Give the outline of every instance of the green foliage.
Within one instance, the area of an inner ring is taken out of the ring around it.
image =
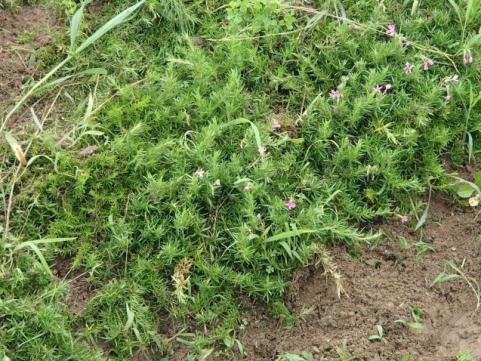
[[[477,94],[481,91],[476,56],[472,65],[454,67],[445,53],[462,51],[457,16],[443,0],[406,7],[394,1],[330,1],[318,9],[296,8],[274,1],[149,1],[120,20],[131,20],[109,32],[94,33],[95,25],[79,23],[82,6],[70,3],[71,35],[64,48],[72,47],[71,67],[58,69],[60,78],[48,86],[64,84],[71,99],[86,99],[74,113],[70,128],[61,135],[47,130],[33,140],[29,155],[42,155],[19,177],[10,230],[1,244],[2,272],[11,274],[0,282],[0,291],[6,306],[0,306],[0,319],[7,320],[0,332],[0,349],[13,359],[82,359],[86,349],[96,352],[100,343],[112,359],[127,360],[140,351],[168,357],[171,336],[193,324],[197,332],[183,332],[177,338],[201,358],[215,351],[237,353],[243,348],[233,335],[242,310],[239,295],[270,302],[272,312],[292,324],[295,318],[281,300],[290,271],[309,264],[318,244],[341,243],[352,249],[379,236],[362,227],[363,223],[410,208],[409,195],[439,186],[444,176],[443,157],[449,151],[454,160],[471,159],[477,153],[481,118]],[[59,292],[59,282],[47,274],[59,257],[69,259],[72,269],[84,273],[93,294],[84,312],[73,316],[65,307],[66,292]],[[74,241],[42,245],[40,256],[32,247],[22,247],[12,254],[10,244],[75,236]],[[105,19],[90,20],[101,24],[137,2],[118,0],[105,4]],[[384,34],[386,24],[395,23],[400,34],[411,42],[409,46]],[[0,210],[5,213],[11,183],[1,184]],[[14,155],[5,151],[2,166],[6,173],[15,162]],[[98,70],[82,73],[83,86],[72,88],[72,77],[80,75],[80,69]],[[466,37],[473,38],[477,32],[474,22],[466,22]],[[428,56],[436,62],[425,72],[422,62]],[[373,88],[392,83],[392,89],[376,93]],[[406,61],[416,65],[412,73],[403,71]],[[82,156],[82,148],[97,146],[89,156]],[[46,310],[46,323],[34,310]],[[381,326],[372,340],[383,338]],[[340,91],[340,97],[329,96],[333,89]],[[20,302],[31,291],[35,298]],[[451,101],[444,99],[449,88]],[[273,128],[275,118],[281,128]]]
[[[459,361],[474,361],[474,359],[469,351],[462,351],[458,353],[457,360]]]
[[[5,9],[14,8],[18,7],[22,5],[33,5],[39,2],[38,0],[0,0],[0,9],[5,8]]]

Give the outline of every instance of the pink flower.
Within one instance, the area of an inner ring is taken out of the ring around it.
[[[473,58],[470,50],[465,50],[463,54],[463,64],[466,65],[471,64],[473,62]]]
[[[381,87],[378,83],[373,89],[374,92],[378,94],[381,94],[382,92],[382,85]]]
[[[433,60],[429,58],[425,58],[423,63],[423,67],[425,71],[429,70],[429,67],[434,64],[434,61]]]
[[[281,125],[279,121],[275,118],[274,117],[272,121],[273,125],[273,128],[276,129],[280,129],[281,127]]]
[[[414,67],[413,65],[408,62],[406,62],[404,68],[404,72],[407,74],[412,73],[412,71]]]
[[[332,89],[330,92],[330,96],[333,98],[339,99],[341,97],[341,93],[336,89]]]
[[[389,37],[394,37],[396,34],[396,26],[393,24],[389,24],[387,27],[386,31],[386,35],[391,36]]]
[[[258,151],[260,155],[264,156],[266,153],[266,148],[263,146],[262,146],[258,148]]]
[[[205,171],[201,169],[200,169],[196,171],[195,175],[199,178],[203,178],[205,174]]]
[[[292,209],[296,208],[297,205],[296,204],[295,200],[292,198],[290,198],[288,202],[287,201],[286,205],[288,209],[288,210],[292,210]]]
[[[402,217],[401,215],[401,222],[404,226],[405,225],[409,222],[409,219],[407,215],[403,215]]]
[[[247,193],[251,191],[252,187],[249,183],[246,183],[243,188],[243,191]]]
[[[384,92],[388,92],[389,91],[393,88],[392,84],[389,83],[385,85],[384,88],[385,89]]]

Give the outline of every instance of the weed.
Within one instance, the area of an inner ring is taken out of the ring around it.
[[[474,359],[469,351],[462,351],[458,353],[457,360],[459,361],[474,361]]]
[[[476,311],[480,307],[481,303],[481,290],[479,285],[475,279],[467,276],[465,274],[462,270],[462,266],[460,267],[453,261],[446,261],[446,267],[450,269],[456,273],[446,273],[446,271],[441,272],[432,282],[429,287],[433,287],[439,284],[449,281],[453,280],[460,279],[464,280],[474,293],[476,298]]]
[[[369,336],[368,340],[369,339],[371,341],[381,341],[383,338],[384,334],[384,330],[382,326],[381,325],[377,325],[376,328],[376,334]]]
[[[411,316],[413,321],[412,322],[408,322],[402,319],[396,320],[395,322],[409,327],[416,330],[421,330],[424,328],[424,324],[422,322],[422,318],[424,315],[424,310],[414,305],[411,309]]]

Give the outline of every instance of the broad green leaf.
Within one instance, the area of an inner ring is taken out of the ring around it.
[[[472,186],[466,183],[459,183],[454,186],[455,191],[459,197],[464,198],[470,198],[474,192],[475,191]]]

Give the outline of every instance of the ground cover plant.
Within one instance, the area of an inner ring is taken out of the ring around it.
[[[63,2],[60,9],[69,15],[72,36],[64,39],[69,59],[34,92],[34,98],[60,89],[59,96],[72,101],[71,119],[57,127],[44,126],[42,115],[32,112],[32,137],[18,135],[3,122],[1,203],[2,217],[0,300],[0,356],[7,360],[60,360],[129,359],[141,352],[168,359],[173,335],[192,350],[192,357],[242,357],[243,349],[236,337],[244,297],[268,301],[274,315],[290,318],[281,298],[291,271],[325,258],[324,244],[343,243],[353,254],[361,243],[375,241],[379,236],[368,223],[381,217],[394,218],[413,227],[423,219],[421,205],[413,202],[414,196],[430,188],[469,192],[470,203],[478,201],[477,187],[446,174],[444,167],[447,153],[454,164],[475,160],[481,124],[479,70],[479,1],[432,1],[428,4],[408,1],[344,1],[280,2],[264,0],[210,1],[116,1],[107,3],[96,16],[79,11],[81,3]],[[74,315],[68,307],[69,277],[56,277],[58,260],[68,260],[69,273],[78,272],[92,291],[85,311]],[[134,5],[133,13],[81,51],[77,51],[102,24]],[[55,60],[67,58],[56,52]]]

